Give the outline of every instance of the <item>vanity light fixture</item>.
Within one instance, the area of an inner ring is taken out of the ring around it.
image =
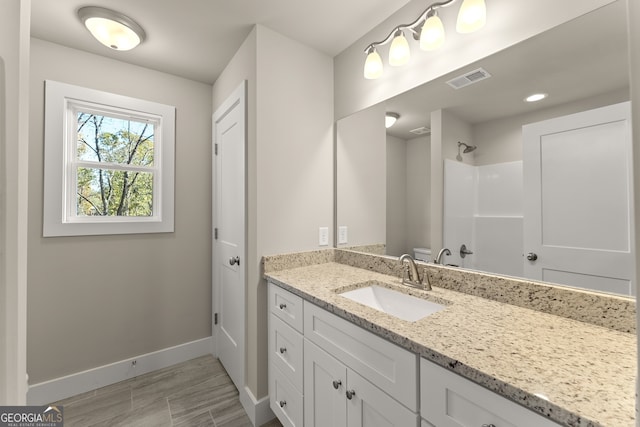
[[[410,48],[404,33],[406,29],[415,39],[420,41],[420,49],[428,51],[434,50],[443,45],[445,38],[444,26],[437,13],[438,9],[449,6],[458,0],[447,0],[431,4],[413,23],[396,26],[384,40],[369,44],[365,49],[366,57],[363,76],[367,79],[377,79],[383,74],[383,66],[381,58],[376,48],[391,42],[389,53],[389,64],[393,66],[400,66],[406,64],[410,57]],[[458,16],[456,28],[459,33],[468,33],[479,30],[486,24],[486,9],[485,0],[463,0]]]
[[[529,102],[530,103],[539,101],[544,99],[548,97],[548,94],[544,93],[538,93],[527,96],[524,100],[525,102]]]
[[[146,36],[145,32],[140,25],[130,18],[120,13],[106,8],[90,6],[80,8],[77,12],[78,16],[81,21],[94,37],[102,44],[114,50],[125,51],[133,49],[144,40]]]
[[[397,120],[400,116],[398,113],[391,112],[387,112],[385,115],[385,128],[389,128],[394,125]]]

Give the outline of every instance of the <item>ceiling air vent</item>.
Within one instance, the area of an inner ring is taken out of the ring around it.
[[[488,72],[481,68],[479,68],[463,75],[447,81],[447,84],[455,89],[459,89],[475,83],[488,78],[492,76]]]
[[[418,135],[424,135],[432,133],[430,128],[426,126],[423,126],[418,128],[410,130],[411,133]]]

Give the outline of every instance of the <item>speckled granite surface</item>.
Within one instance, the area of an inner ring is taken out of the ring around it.
[[[439,287],[430,292],[415,290],[399,284],[396,277],[397,263],[380,257],[376,269],[388,269],[391,275],[375,272],[370,260],[359,258],[362,269],[347,265],[349,254],[340,254],[340,250],[331,250],[326,259],[342,261],[321,263],[281,270],[273,269],[268,260],[265,266],[266,276],[276,284],[350,321],[535,411],[567,426],[633,426],[636,361],[635,335]],[[416,322],[403,321],[340,296],[335,291],[370,281],[377,281],[394,288],[440,302],[446,302],[447,308]],[[451,273],[434,266],[433,280],[448,280]],[[476,284],[478,291],[494,282],[488,282],[481,286]],[[279,259],[279,266],[287,266],[286,260]],[[531,293],[532,300],[540,297]],[[319,260],[317,253],[312,259]]]
[[[588,291],[496,275],[418,262],[418,264],[428,269],[430,281],[432,285],[530,309],[606,327],[617,331],[635,333],[636,329],[636,301],[631,298]],[[340,263],[389,275],[401,276],[401,268],[396,258],[341,250],[334,250],[334,260]]]

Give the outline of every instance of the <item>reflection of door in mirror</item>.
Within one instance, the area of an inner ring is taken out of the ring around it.
[[[630,109],[628,102],[551,119],[523,126],[523,161],[476,166],[445,159],[444,246],[455,249],[448,262],[472,269],[627,295],[633,294],[632,281],[634,273],[631,170]],[[457,250],[464,243],[475,253],[462,259]],[[527,259],[527,252],[534,254]]]
[[[630,103],[627,102],[528,125],[523,128],[524,189],[528,195],[524,208],[524,252],[537,254],[530,260],[525,260],[524,269],[525,277],[601,291],[630,295],[634,294],[635,260],[633,246],[633,196],[631,166],[631,144]]]

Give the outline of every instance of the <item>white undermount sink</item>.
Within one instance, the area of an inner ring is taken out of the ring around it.
[[[435,313],[445,308],[445,306],[381,286],[375,284],[340,293],[340,295],[367,306],[404,320],[413,322]]]

